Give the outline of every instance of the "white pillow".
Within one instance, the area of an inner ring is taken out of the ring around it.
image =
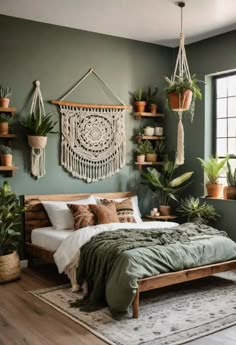
[[[66,201],[67,202],[61,201],[42,201],[42,203],[47,213],[51,223],[53,227],[57,230],[73,229],[74,227],[74,222],[72,214],[70,210],[67,205],[68,204],[75,204],[82,205],[95,204],[97,203],[95,197],[91,196],[89,198],[80,200]]]
[[[136,223],[142,223],[141,215],[138,204],[138,198],[137,196],[133,196],[132,198],[131,196],[132,206],[133,206],[134,216]],[[106,198],[107,200],[111,200],[116,202],[120,202],[125,200],[129,198],[129,197],[125,198],[120,198],[114,199]],[[101,204],[101,200],[105,198],[97,197],[96,195],[95,199],[96,198],[98,204]]]

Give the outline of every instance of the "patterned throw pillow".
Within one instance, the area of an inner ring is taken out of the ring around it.
[[[96,225],[96,219],[94,213],[91,211],[90,206],[92,205],[81,205],[71,204],[67,204],[72,214],[74,221],[74,229],[77,230],[84,227],[89,226]]]
[[[114,203],[110,203],[109,205],[90,205],[90,208],[94,214],[95,215],[97,224],[101,224],[118,223],[119,221],[119,219],[116,211],[116,207]]]
[[[102,204],[107,206],[108,205],[111,203],[114,203],[116,208],[117,213],[119,220],[119,222],[123,223],[126,222],[135,223],[136,221],[134,217],[134,212],[131,198],[128,198],[120,202],[116,202],[105,199],[103,199],[101,200]]]

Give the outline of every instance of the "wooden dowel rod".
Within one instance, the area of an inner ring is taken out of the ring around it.
[[[99,108],[106,109],[104,108],[115,109],[129,109],[133,108],[129,105],[106,105],[88,104],[83,104],[74,102],[58,101],[52,100],[51,103],[57,105],[65,105],[77,107],[82,108]]]

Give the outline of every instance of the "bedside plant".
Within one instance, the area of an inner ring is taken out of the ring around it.
[[[160,214],[164,216],[170,215],[171,211],[171,207],[169,206],[170,200],[178,201],[177,194],[189,185],[187,182],[192,176],[193,172],[187,172],[178,176],[176,173],[177,166],[174,161],[168,160],[164,162],[164,163],[160,172],[153,168],[148,168],[146,173],[143,173],[142,176],[144,178],[143,183],[147,185],[159,202]]]
[[[224,187],[224,198],[227,199],[232,200],[236,200],[236,167],[233,173],[231,166],[228,160],[227,162],[227,175],[226,173],[227,178],[227,182],[228,186]]]
[[[228,161],[229,157],[227,157],[219,162],[217,157],[212,156],[207,160],[205,160],[198,157],[197,159],[199,160],[206,176],[207,176],[208,182],[206,185],[207,191],[209,197],[218,198],[222,197],[223,186],[222,184],[218,184],[218,179],[222,170],[224,167],[226,162]]]
[[[0,151],[1,165],[4,166],[12,166],[12,151],[10,146],[2,145],[0,145]]]
[[[216,211],[216,210],[213,206],[206,203],[206,201],[202,202],[201,202],[199,198],[196,198],[191,196],[181,200],[178,209],[177,207],[177,211],[184,220],[188,221],[186,222],[191,222],[207,224],[216,220],[219,216],[219,215]]]
[[[9,98],[12,94],[12,89],[9,87],[3,87],[1,84],[0,87],[0,107],[7,108],[9,107],[10,100]]]
[[[20,206],[16,195],[12,192],[8,183],[4,182],[2,187],[0,187],[0,283],[11,281],[19,278],[20,274],[20,262],[19,257],[16,251],[20,239],[21,233],[17,231],[17,228],[20,223],[22,215],[25,211],[24,207]]]

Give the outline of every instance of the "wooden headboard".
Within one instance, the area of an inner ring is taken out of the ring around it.
[[[43,206],[42,201],[67,201],[78,200],[87,198],[92,195],[103,198],[113,199],[131,197],[135,195],[134,193],[130,192],[117,192],[113,193],[102,193],[80,194],[66,194],[44,195],[24,195],[24,202],[26,210],[25,215],[25,242],[31,243],[31,233],[33,229],[43,227],[52,226],[46,212]]]

